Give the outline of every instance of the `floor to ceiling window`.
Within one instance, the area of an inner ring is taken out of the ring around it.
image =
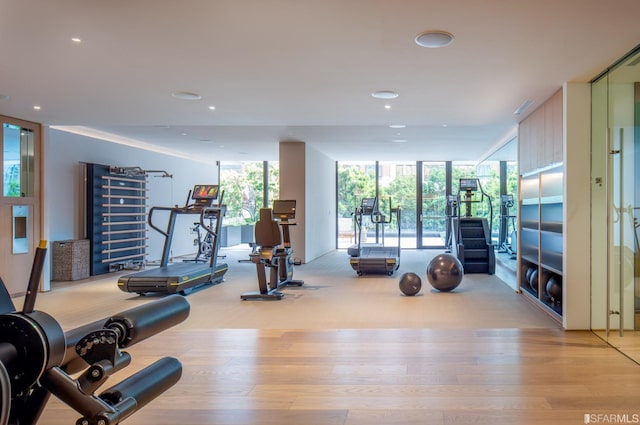
[[[253,241],[253,226],[258,219],[260,208],[269,207],[274,199],[278,199],[279,191],[279,168],[277,162],[257,161],[247,161],[243,162],[220,162],[220,185],[224,193],[223,203],[228,207],[223,222],[224,231],[221,240],[222,246],[230,246],[242,243],[248,243]],[[238,229],[227,229],[231,227],[237,227]]]
[[[355,243],[355,232],[353,220],[353,214],[356,208],[360,206],[363,198],[372,197],[376,196],[376,162],[338,162],[337,167],[337,229],[338,233],[337,244],[337,248],[346,248]]]
[[[398,246],[398,242],[402,248],[416,248],[416,161],[412,162],[378,162],[378,187],[379,209],[389,222],[382,229],[385,238],[384,244],[388,246]],[[396,223],[392,218],[391,207],[400,207],[400,223]]]
[[[443,248],[447,245],[451,211],[447,203],[447,195],[450,194],[450,184],[448,191],[447,178],[447,169],[450,169],[445,162],[422,162],[421,189],[421,207],[418,226],[421,228],[421,237],[419,241],[419,247],[424,248]]]
[[[477,166],[475,162],[428,161],[402,162],[377,161],[373,162],[337,162],[337,248],[346,248],[357,241],[352,215],[364,198],[377,197],[377,209],[388,218],[390,214],[390,207],[401,207],[401,217],[399,225],[392,221],[382,226],[365,221],[363,225],[370,226],[363,233],[369,242],[381,243],[384,235],[384,243],[390,246],[398,245],[398,234],[402,248],[425,248],[444,249],[448,243],[451,215],[466,213],[464,208],[453,212],[448,201],[448,195],[458,195],[458,183],[460,178],[479,178],[486,196],[470,205],[472,215],[486,218],[493,223],[495,243],[498,242],[500,205],[501,195],[508,192],[515,193],[517,186],[517,162],[496,161],[478,167],[480,174],[476,172]]]

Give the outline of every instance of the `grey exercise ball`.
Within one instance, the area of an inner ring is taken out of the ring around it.
[[[463,266],[459,259],[451,254],[444,253],[438,255],[431,260],[427,267],[427,278],[432,287],[437,290],[443,292],[450,292],[459,286],[464,276],[464,271]]]
[[[400,291],[407,296],[414,296],[420,292],[422,284],[421,279],[416,273],[410,272],[406,272],[400,277],[399,284]]]

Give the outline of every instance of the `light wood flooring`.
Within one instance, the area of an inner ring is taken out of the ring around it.
[[[175,356],[184,364],[183,376],[179,383],[123,423],[128,424],[314,425],[509,424],[583,424],[585,414],[626,415],[640,414],[640,367],[589,332],[564,332],[556,323],[495,276],[467,275],[455,293],[439,293],[431,290],[423,275],[430,251],[403,251],[402,267],[394,276],[354,276],[344,251],[337,251],[295,269],[296,276],[307,283],[301,288],[287,289],[283,301],[240,301],[240,293],[256,289],[254,265],[235,261],[246,253],[226,250],[230,270],[225,283],[190,293],[191,315],[185,322],[129,349],[134,361],[122,374],[131,373],[164,356]],[[36,306],[57,318],[66,330],[158,298],[122,293],[115,287],[116,275],[90,281],[56,284],[56,290],[41,295]],[[52,397],[39,424],[73,424],[79,415]],[[423,288],[419,297],[405,297],[398,291],[398,277],[407,270],[423,276]],[[105,388],[123,378],[115,375]]]

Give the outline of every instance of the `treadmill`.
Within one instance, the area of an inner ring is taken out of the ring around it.
[[[219,234],[222,228],[222,221],[227,206],[221,205],[222,195],[218,203],[214,205],[214,201],[218,200],[220,189],[218,185],[196,185],[190,194],[186,205],[182,207],[153,207],[149,210],[148,219],[148,225],[165,237],[160,266],[131,274],[122,276],[118,280],[118,287],[125,292],[134,292],[141,295],[148,292],[167,293],[179,293],[186,296],[194,287],[206,284],[216,284],[222,282],[228,267],[226,263],[218,263]],[[177,216],[186,215],[199,215],[199,222],[202,228],[211,235],[213,239],[211,255],[208,262],[186,262],[169,264],[169,260],[174,230]],[[153,223],[153,216],[156,211],[170,212],[165,230]],[[205,225],[205,220],[213,225]]]
[[[387,217],[377,209],[377,197],[372,198],[363,198],[360,207],[356,208],[354,215],[354,224],[357,243],[348,248],[348,253],[350,257],[350,265],[356,272],[359,277],[365,274],[386,274],[390,276],[400,267],[400,244],[401,240],[400,229],[400,219],[401,211],[400,207],[391,207],[391,199],[389,199],[389,214]],[[376,230],[381,229],[382,243],[362,243],[362,228],[364,217],[369,217],[371,222],[375,224]],[[392,223],[394,216],[398,227],[398,235],[397,246],[385,246],[384,241],[384,225]]]

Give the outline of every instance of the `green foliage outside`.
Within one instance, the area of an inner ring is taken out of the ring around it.
[[[241,163],[222,163],[220,170],[221,187],[224,191],[224,198],[223,203],[227,205],[227,213],[222,225],[228,225],[254,224],[258,218],[259,209],[264,206],[264,199],[263,162],[245,162]],[[279,191],[279,183],[278,179],[279,169],[277,163],[268,163],[269,172],[268,176],[270,200],[277,199]]]
[[[245,162],[221,164],[221,187],[225,191],[224,202],[227,206],[227,214],[224,221],[224,225],[254,224],[257,219],[258,211],[264,204],[263,162]],[[337,195],[337,211],[339,220],[350,222],[354,211],[364,197],[372,197],[376,195],[375,162],[353,164],[338,164]],[[402,164],[395,178],[379,186],[379,210],[388,217],[390,200],[394,208],[401,207],[401,228],[404,233],[416,228],[416,187],[415,166]],[[425,167],[423,175],[423,232],[442,232],[445,226],[446,200],[445,168],[444,163]],[[499,178],[499,165],[495,163],[482,168],[481,186],[491,199],[493,208],[493,232],[497,235],[499,225],[500,203]],[[453,194],[458,194],[458,183],[460,178],[476,178],[476,165],[455,164],[452,168],[452,186]],[[278,197],[278,163],[269,163],[269,186],[270,202]],[[515,165],[508,167],[507,186],[507,193],[516,195],[518,180],[517,169]],[[490,213],[487,202],[472,203],[472,215],[489,218]],[[397,232],[397,224],[394,220],[386,229]],[[465,214],[464,203],[460,214]],[[403,176],[401,170],[407,170]],[[509,212],[515,214],[515,208]]]
[[[355,208],[360,205],[362,198],[375,196],[375,163],[363,163],[361,164],[338,164],[338,218],[351,218]],[[399,206],[401,210],[401,227],[404,233],[415,229],[417,219],[416,214],[416,185],[415,166],[412,171],[404,175],[398,175],[386,184],[379,187],[379,210],[388,216],[390,199],[393,207]],[[423,175],[423,219],[422,224],[424,232],[442,233],[445,227],[446,199],[445,166],[426,166]],[[497,162],[487,167],[486,175],[480,177],[481,186],[490,199],[493,212],[492,226],[494,234],[498,233],[500,208],[500,191],[499,166]],[[458,194],[459,178],[476,178],[476,165],[455,164],[452,168],[452,194]],[[472,216],[491,218],[491,211],[486,198],[479,202],[471,203]],[[517,191],[518,177],[516,167],[511,165],[508,169],[507,184],[507,193],[515,195]],[[394,222],[387,228],[392,231],[397,230],[397,224]],[[465,214],[465,205],[461,204],[460,214]],[[473,200],[480,200],[479,192]],[[510,213],[516,213],[513,208]]]

